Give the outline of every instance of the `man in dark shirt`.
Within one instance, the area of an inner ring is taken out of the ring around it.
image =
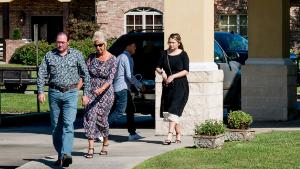
[[[84,88],[82,100],[83,106],[87,105],[89,98],[87,97],[90,89],[90,83],[89,85],[90,77],[82,53],[68,46],[68,36],[62,32],[57,34],[56,43],[57,48],[48,52],[45,56],[39,68],[37,83],[38,87],[38,96],[39,102],[44,103],[45,99],[44,88],[46,77],[49,77],[49,89],[48,94],[51,122],[53,144],[58,154],[58,160],[54,163],[59,166],[68,167],[72,162],[72,158],[71,153],[73,148],[74,128],[73,124],[76,118],[78,94],[77,84],[81,76],[84,81]]]

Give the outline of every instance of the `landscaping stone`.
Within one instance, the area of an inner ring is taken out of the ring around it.
[[[249,141],[253,139],[254,139],[255,135],[255,131],[250,129],[244,130],[246,129],[227,129],[227,131],[225,135],[225,140],[228,141]]]
[[[193,136],[195,146],[199,148],[218,148],[222,147],[224,143],[225,136],[223,133],[222,135],[212,136],[197,135]]]

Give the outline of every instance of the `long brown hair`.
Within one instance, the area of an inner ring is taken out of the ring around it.
[[[178,48],[184,50],[184,48],[181,40],[181,36],[177,33],[173,33],[169,36],[168,40],[171,39],[172,39],[176,40],[179,44]]]

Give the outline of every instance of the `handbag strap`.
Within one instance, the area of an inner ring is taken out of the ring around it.
[[[169,61],[169,57],[167,53],[167,50],[166,53],[167,61],[169,69],[171,75],[173,75],[172,72]]]

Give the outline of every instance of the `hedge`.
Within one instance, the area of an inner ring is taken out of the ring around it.
[[[28,65],[36,65],[36,52],[34,42],[31,42],[21,47],[16,49],[14,53],[10,62],[12,63]],[[89,54],[95,51],[92,40],[90,38],[86,38],[88,39],[74,41],[76,40],[70,40],[70,47],[77,49],[82,52],[85,58],[86,59]],[[55,48],[55,43],[49,44],[45,41],[38,41],[39,47],[38,64],[40,64],[46,53],[51,50]],[[112,38],[108,40],[108,49],[116,39],[117,38]]]

